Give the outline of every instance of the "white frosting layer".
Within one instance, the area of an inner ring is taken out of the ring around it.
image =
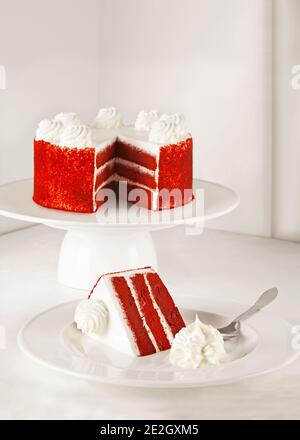
[[[149,111],[149,112],[143,110],[138,113],[135,123],[135,129],[149,131],[151,128],[153,123],[159,119],[159,115],[158,111],[154,110]]]
[[[65,113],[62,112],[62,113],[57,114],[54,119],[55,120],[60,121],[64,127],[66,127],[70,125],[82,125],[82,123],[79,117],[76,113],[71,112]]]
[[[99,167],[97,169],[97,175],[101,174],[102,172],[108,168],[113,168],[115,165],[116,158],[113,158],[111,159]]]
[[[70,125],[65,128],[61,133],[59,144],[62,147],[67,147],[82,148],[92,146],[92,134],[91,130],[88,126],[82,125]]]
[[[54,144],[58,142],[59,137],[63,127],[61,122],[56,120],[53,120],[45,119],[40,122],[36,131],[36,135],[35,138],[38,142],[38,140],[43,140]]]
[[[82,331],[85,334],[90,335],[94,333],[101,334],[105,332],[107,326],[108,318],[108,311],[106,306],[103,301],[95,299],[88,300],[84,300],[79,303],[76,309],[74,318],[78,329]]]
[[[92,125],[93,127],[98,128],[110,129],[119,128],[122,124],[122,120],[121,113],[115,107],[112,107],[108,108],[104,108],[100,109],[95,120],[94,121]]]
[[[141,165],[135,163],[131,161],[118,157],[115,158],[115,163],[118,164],[125,165],[125,166],[134,170],[139,173],[146,174],[148,174],[154,177],[155,177],[156,173],[155,171]]]
[[[176,334],[171,349],[169,357],[171,364],[184,368],[201,368],[210,365],[218,365],[228,361],[228,356],[225,351],[223,338],[219,331],[210,325],[206,325],[199,320],[197,315],[196,319],[193,323],[182,329]]]

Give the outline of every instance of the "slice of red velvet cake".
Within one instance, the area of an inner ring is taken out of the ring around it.
[[[123,181],[127,182],[128,190],[137,189],[143,190],[144,199],[140,200],[140,204],[150,209],[157,210],[180,206],[192,200],[192,156],[193,144],[191,135],[185,130],[183,118],[176,114],[159,116],[157,112],[140,112],[134,126],[123,126],[120,114],[115,108],[100,110],[98,116],[90,126],[81,125],[79,118],[73,113],[58,114],[53,120],[44,120],[39,125],[34,142],[34,189],[33,200],[44,207],[76,212],[95,212],[104,200],[100,189],[107,188],[117,189],[118,182]]]
[[[98,280],[87,300],[82,301],[77,307],[75,314],[75,320],[78,329],[92,337],[130,356],[144,356],[170,349],[174,336],[186,325],[170,294],[158,274],[150,267],[139,269],[103,275]]]

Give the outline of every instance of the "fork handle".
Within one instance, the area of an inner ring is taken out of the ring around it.
[[[258,299],[252,307],[251,307],[236,318],[235,321],[244,321],[252,316],[256,313],[258,312],[264,307],[269,304],[277,297],[278,293],[278,292],[277,288],[271,288],[263,293]]]

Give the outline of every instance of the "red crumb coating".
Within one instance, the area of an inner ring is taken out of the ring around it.
[[[132,331],[141,356],[149,355],[157,352],[156,351],[146,330],[143,325],[142,317],[141,318],[134,300],[129,287],[124,277],[113,277],[111,281],[114,288],[131,330]]]
[[[115,157],[116,144],[114,141],[114,143],[108,146],[104,149],[99,151],[96,156],[96,167],[98,168],[106,163],[106,162]]]
[[[140,306],[141,312],[145,319],[155,339],[157,345],[160,351],[166,350],[170,348],[170,344],[168,340],[165,332],[160,320],[157,310],[154,308],[152,300],[147,286],[143,274],[137,274],[130,278],[136,291],[137,298]]]
[[[193,198],[192,188],[193,186],[193,142],[191,137],[176,144],[164,146],[160,149],[159,167],[158,186],[159,190],[164,189],[171,191],[177,188],[179,195],[179,200],[172,200],[170,206],[165,206],[161,200],[160,203],[160,209],[178,206],[190,202]]]
[[[146,276],[151,288],[152,293],[158,306],[161,310],[172,332],[174,337],[185,325],[184,321],[169,292],[157,273],[147,273]]]
[[[142,172],[124,164],[117,161],[115,170],[118,175],[125,178],[124,180],[128,179],[134,182],[136,182],[146,186],[152,189],[156,188],[155,176],[147,173]]]
[[[94,211],[93,202],[94,176],[94,170],[95,152],[94,148],[62,148],[43,141],[34,141],[34,189],[33,200],[39,204],[46,207],[68,211],[90,213]]]
[[[165,188],[170,190],[174,188],[185,189],[192,188],[193,146],[192,138],[189,138],[176,144],[163,146],[160,151],[159,166],[159,189]]]
[[[154,171],[156,169],[157,165],[156,157],[129,144],[127,144],[118,140],[116,150],[116,156],[125,159],[129,160],[147,168]]]

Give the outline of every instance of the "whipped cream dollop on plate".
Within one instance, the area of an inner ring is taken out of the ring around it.
[[[81,301],[76,307],[74,319],[77,327],[83,333],[89,335],[96,334],[100,334],[104,333],[107,326],[108,320],[108,310],[106,306],[103,301],[96,299],[90,299]]]
[[[182,368],[188,368],[193,369],[206,367],[210,365],[217,365],[228,362],[229,358],[225,350],[223,337],[219,331],[215,328],[213,326],[202,323],[196,314],[196,318],[194,322],[183,328],[177,333],[173,341],[169,356],[170,362],[173,366],[178,366]]]

